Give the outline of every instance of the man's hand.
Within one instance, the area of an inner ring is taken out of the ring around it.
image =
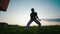
[[[38,18],[39,22],[40,21],[42,20]]]

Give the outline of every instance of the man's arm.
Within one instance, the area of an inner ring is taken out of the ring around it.
[[[37,13],[36,11],[36,15],[35,18],[39,20],[40,21],[42,20],[38,18]]]
[[[37,17],[39,16],[35,16],[37,20],[38,19],[40,21],[42,20]]]

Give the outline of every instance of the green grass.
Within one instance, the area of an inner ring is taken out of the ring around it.
[[[60,34],[60,26],[42,26],[41,29],[38,29],[37,26],[30,26],[29,30],[24,30],[25,28],[25,26],[9,26],[5,27],[0,27],[0,34]]]

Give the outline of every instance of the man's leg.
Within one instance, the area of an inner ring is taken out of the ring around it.
[[[30,20],[27,25],[25,29],[28,30],[29,29],[29,25],[34,21],[32,20]]]
[[[33,20],[38,24],[39,30],[41,27],[41,23],[37,20]]]

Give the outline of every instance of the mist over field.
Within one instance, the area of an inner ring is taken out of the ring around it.
[[[53,18],[49,19],[42,19],[42,20],[41,24],[42,22],[44,25],[48,25],[46,24],[51,25],[59,25],[60,27],[60,18]]]

